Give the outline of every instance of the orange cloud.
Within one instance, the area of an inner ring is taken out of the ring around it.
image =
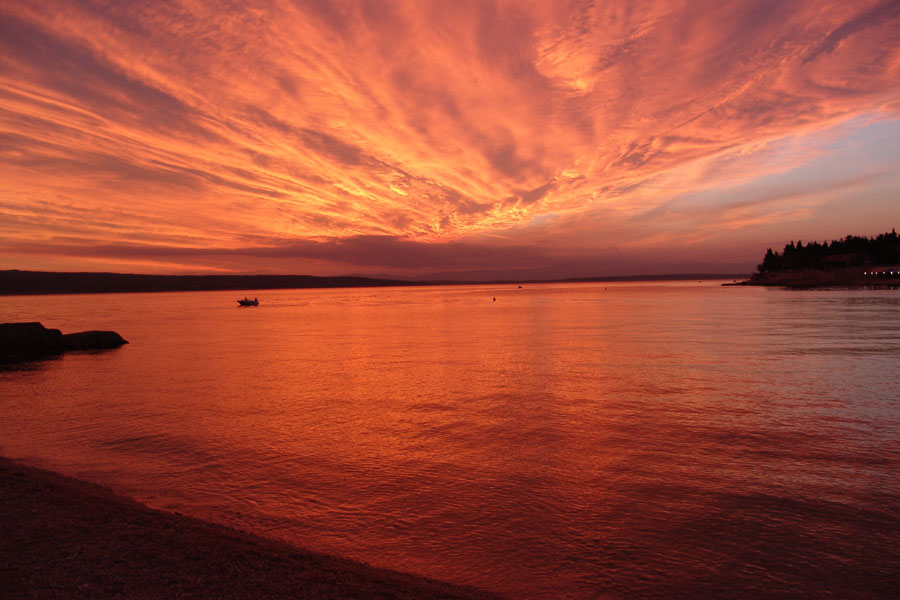
[[[266,270],[265,251],[294,247],[326,249],[309,260],[278,263],[284,272],[307,268],[428,269],[428,265],[388,253],[375,265],[340,248],[368,249],[349,241],[383,238],[396,247],[432,257],[436,268],[465,269],[465,264],[422,252],[430,244],[459,249],[475,243],[501,267],[518,268],[511,255],[485,250],[503,244],[520,251],[536,242],[558,249],[543,255],[609,252],[609,246],[642,248],[673,239],[695,244],[721,230],[761,226],[787,218],[802,221],[827,204],[826,190],[766,195],[771,201],[739,210],[725,198],[702,210],[668,209],[682,195],[704,193],[801,167],[829,152],[825,145],[783,148],[822,136],[865,115],[896,116],[900,93],[900,3],[888,1],[682,1],[556,3],[468,0],[457,2],[250,2],[235,4],[184,0],[179,2],[114,3],[101,9],[90,2],[0,2],[0,229],[4,265],[28,264],[29,256],[81,253],[87,261],[101,247],[109,263],[134,261],[127,248],[184,268]]]

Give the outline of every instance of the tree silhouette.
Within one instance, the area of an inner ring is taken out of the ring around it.
[[[885,233],[872,238],[849,235],[841,239],[822,243],[810,242],[805,245],[799,239],[795,245],[794,240],[785,245],[782,253],[774,252],[768,248],[762,262],[757,266],[757,270],[762,273],[790,270],[822,269],[830,265],[876,266],[900,265],[900,238],[894,228],[890,233]]]

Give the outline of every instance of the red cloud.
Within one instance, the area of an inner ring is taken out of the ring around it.
[[[67,235],[112,248],[129,247],[150,234],[164,246],[202,248],[244,247],[247,238],[264,247],[375,237],[444,244],[484,237],[513,239],[517,248],[537,238],[561,251],[588,222],[620,235],[616,243],[649,243],[659,235],[642,232],[635,215],[651,215],[677,195],[721,185],[723,163],[738,178],[753,178],[787,168],[764,160],[774,141],[808,136],[865,114],[895,114],[900,95],[900,6],[894,1],[715,1],[578,4],[408,1],[386,3],[250,2],[225,9],[202,4],[177,9],[165,2],[120,3],[102,11],[80,2],[7,3],[0,10],[0,137],[4,142],[0,165],[7,196],[0,206],[1,230],[12,250]],[[711,210],[679,222],[686,239],[699,239],[723,223]],[[728,222],[736,227],[798,213],[795,196],[783,196],[775,210]],[[581,242],[601,252],[607,243],[579,234]],[[792,154],[793,166],[819,154]],[[492,254],[497,265],[513,265],[511,258]]]

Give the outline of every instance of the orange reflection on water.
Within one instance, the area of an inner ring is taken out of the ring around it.
[[[896,434],[899,419],[892,393],[871,374],[888,372],[898,350],[897,299],[888,291],[788,292],[681,282],[668,284],[525,285],[390,289],[249,291],[261,299],[259,308],[237,309],[233,301],[245,292],[93,296],[89,305],[66,297],[10,298],[4,307],[11,319],[26,313],[64,331],[112,327],[132,342],[117,352],[69,355],[25,371],[0,372],[6,398],[0,408],[3,453],[110,484],[151,504],[207,518],[384,566],[482,586],[524,598],[664,595],[706,597],[764,588],[775,593],[822,593],[885,585],[898,535],[898,500]]]

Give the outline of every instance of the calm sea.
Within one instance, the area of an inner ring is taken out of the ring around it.
[[[378,565],[503,592],[513,598],[897,598],[900,577],[900,292],[887,290],[791,290],[723,287],[715,282],[252,291],[262,302],[258,308],[238,308],[243,291],[1,298],[0,322],[28,320],[66,331],[115,329],[132,343],[116,351],[73,354],[0,372],[0,454],[109,485],[152,506],[178,511]]]

